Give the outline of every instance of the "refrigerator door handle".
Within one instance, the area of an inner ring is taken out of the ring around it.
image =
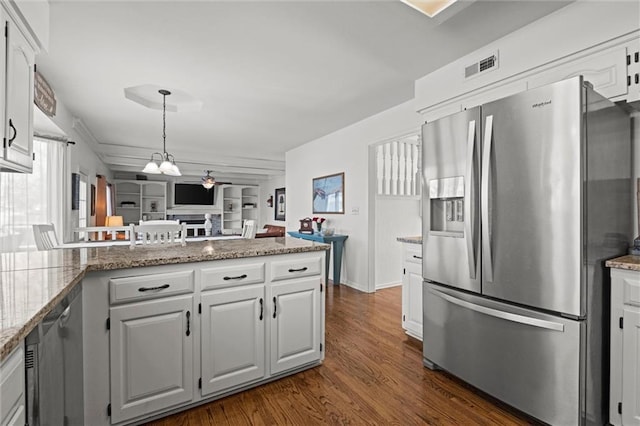
[[[564,332],[564,324],[530,317],[522,315],[499,310],[465,301],[443,292],[430,288],[429,291],[433,294],[449,302],[470,310],[501,319],[509,321],[555,331]]]
[[[467,150],[467,162],[464,192],[465,199],[464,208],[464,216],[465,236],[469,268],[469,276],[472,280],[476,278],[477,260],[476,262],[475,244],[473,228],[475,213],[472,208],[472,191],[474,182],[473,177],[474,154],[476,137],[475,126],[475,120],[471,120],[468,127]]]
[[[491,225],[489,215],[489,190],[491,182],[490,165],[492,142],[493,115],[486,116],[484,140],[483,143],[482,169],[481,188],[481,205],[482,237],[483,255],[486,260],[484,271],[484,277],[487,282],[493,282],[493,262],[491,249],[490,230]]]

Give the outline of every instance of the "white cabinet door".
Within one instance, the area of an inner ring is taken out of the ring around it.
[[[423,327],[422,276],[422,249],[420,245],[405,243],[403,245],[403,269],[402,292],[402,325],[408,335],[409,335],[422,341]]]
[[[34,75],[35,53],[21,32],[12,21],[8,18],[6,30],[7,37],[6,44],[7,48],[6,67],[6,95],[4,133],[4,160],[16,165],[16,170],[30,172],[32,168],[33,113]]]
[[[321,291],[321,277],[311,277],[291,280],[271,285],[267,302],[269,306],[270,323],[270,373],[275,374],[321,359]]]
[[[625,426],[640,425],[640,308],[625,305],[623,315],[624,319],[623,338],[623,345],[624,349],[623,354],[622,397],[622,424]]]
[[[423,313],[422,308],[422,275],[420,270],[416,270],[413,268],[408,268],[405,277],[407,281],[407,289],[408,297],[407,310],[404,316],[406,330],[408,334],[422,341],[423,320],[422,317]]]
[[[25,425],[25,357],[21,341],[21,345],[12,352],[7,359],[0,364],[0,425]]]
[[[265,327],[264,284],[235,287],[202,293],[201,338],[202,396],[215,393],[264,377],[265,373]]]
[[[112,408],[111,421],[117,423],[191,401],[193,392],[193,350],[192,335],[194,316],[192,312],[193,295],[159,299],[110,308],[111,404]]]

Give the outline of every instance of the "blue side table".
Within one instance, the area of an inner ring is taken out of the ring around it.
[[[344,245],[345,241],[348,237],[348,235],[339,235],[335,234],[330,236],[324,236],[317,233],[311,234],[304,234],[292,231],[288,231],[288,234],[293,237],[298,238],[325,243],[331,243],[333,251],[333,281],[334,285],[340,284],[341,263]],[[328,250],[326,253],[325,270],[325,275],[328,284],[329,258],[330,254]]]

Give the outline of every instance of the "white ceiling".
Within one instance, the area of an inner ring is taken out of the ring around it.
[[[431,19],[398,1],[124,1],[51,1],[50,51],[37,57],[38,70],[45,76],[60,100],[97,140],[99,154],[112,170],[140,171],[152,152],[162,150],[162,113],[124,98],[125,87],[151,84],[188,93],[204,102],[201,112],[167,112],[167,151],[174,155],[184,175],[200,176],[208,168],[215,175],[259,178],[284,172],[284,152],[412,98],[414,80],[567,4],[560,1],[488,1],[462,2],[458,13],[447,19]]]

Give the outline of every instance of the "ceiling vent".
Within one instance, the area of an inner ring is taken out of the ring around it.
[[[489,71],[497,69],[499,64],[498,59],[498,51],[495,51],[493,54],[465,67],[465,78],[470,78]]]

